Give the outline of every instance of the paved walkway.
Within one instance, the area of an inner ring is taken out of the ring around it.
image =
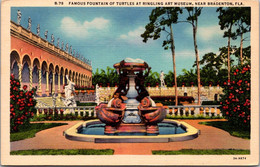
[[[11,150],[19,150],[42,149],[113,149],[115,154],[138,155],[147,155],[152,154],[152,150],[169,150],[192,149],[250,149],[250,140],[243,139],[229,135],[229,133],[219,129],[209,126],[198,124],[200,122],[209,121],[213,120],[180,120],[188,123],[201,131],[201,133],[198,138],[191,140],[187,141],[164,143],[120,143],[122,144],[114,143],[98,143],[88,142],[74,141],[66,139],[63,135],[63,131],[81,121],[48,121],[51,122],[65,122],[69,124],[41,131],[36,134],[36,137],[19,141],[11,142]]]

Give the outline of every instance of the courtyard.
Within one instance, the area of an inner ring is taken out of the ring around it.
[[[232,136],[227,132],[223,130],[213,127],[201,124],[198,122],[221,121],[227,121],[223,119],[202,119],[200,120],[181,120],[191,125],[200,130],[200,134],[196,139],[185,141],[178,142],[160,143],[103,143],[85,142],[68,140],[63,136],[63,132],[80,121],[43,121],[46,123],[67,123],[67,125],[60,126],[41,131],[37,133],[35,137],[23,140],[11,142],[11,151],[24,150],[54,149],[110,149],[114,150],[114,155],[151,155],[153,151],[157,150],[174,151],[186,149],[201,150],[225,149],[248,150],[250,149],[250,139],[244,139]]]

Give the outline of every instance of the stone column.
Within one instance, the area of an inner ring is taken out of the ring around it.
[[[49,91],[49,71],[46,71],[46,89],[45,91],[48,95]]]
[[[62,82],[63,80],[63,86],[65,83],[65,75],[63,75]]]
[[[40,96],[42,92],[41,87],[41,81],[42,83],[41,76],[42,76],[41,69],[38,69],[39,75],[38,87],[38,91],[37,91]]]
[[[19,74],[18,78],[21,85],[22,85],[22,64],[18,64],[18,69],[19,67],[18,71],[19,69],[18,74]]]
[[[53,79],[52,88],[52,92],[55,93],[55,72],[53,72]]]
[[[61,96],[61,92],[60,89],[61,91],[60,86],[60,73],[58,73],[58,96]]]
[[[33,75],[32,77],[33,67],[29,67],[29,90],[33,89],[32,88],[32,81]]]

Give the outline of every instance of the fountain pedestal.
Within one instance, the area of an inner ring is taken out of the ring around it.
[[[157,123],[161,122],[165,118],[166,114],[166,109],[162,106],[155,106],[153,100],[149,96],[149,94],[144,85],[144,79],[148,75],[150,68],[146,62],[128,62],[124,60],[118,63],[113,66],[119,71],[120,75],[120,82],[118,87],[114,94],[113,99],[109,103],[109,105],[105,104],[100,104],[95,108],[99,119],[106,124],[105,129],[105,134],[112,134],[124,133],[129,134],[137,133],[154,134],[158,134],[159,132]],[[146,76],[143,75],[143,71],[148,68],[148,72]]]
[[[137,107],[141,103],[137,101],[136,98],[138,95],[137,90],[135,88],[135,79],[136,75],[132,72],[132,74],[127,75],[129,79],[129,89],[126,95],[127,99],[125,102],[126,104],[126,112],[125,110],[124,116],[122,122],[126,124],[132,124],[132,123],[136,124],[141,123],[141,119],[138,113],[139,112]]]

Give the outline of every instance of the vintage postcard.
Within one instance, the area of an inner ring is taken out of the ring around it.
[[[200,166],[259,165],[259,2],[255,0],[208,1],[200,0],[139,0],[127,0],[123,1],[111,0],[55,0],[51,1],[13,0],[3,0],[1,7],[1,165],[157,165]]]

